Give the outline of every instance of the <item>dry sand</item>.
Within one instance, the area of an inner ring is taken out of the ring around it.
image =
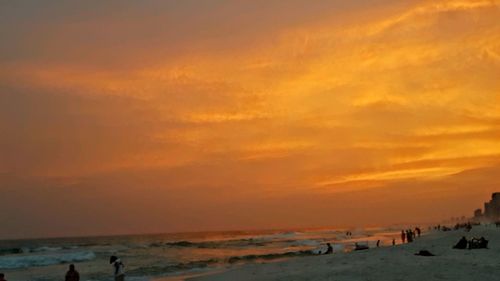
[[[452,280],[456,281],[475,280],[500,280],[500,228],[482,226],[474,228],[469,234],[462,230],[447,232],[433,232],[417,240],[413,243],[391,247],[376,248],[365,251],[319,256],[296,258],[280,262],[248,264],[230,269],[222,273],[196,277],[186,279],[190,281],[245,281],[249,280],[268,281],[303,281],[308,280],[327,281],[375,281],[400,280],[409,281]],[[456,250],[451,247],[464,235],[468,238],[484,236],[490,241],[489,249],[475,250]],[[437,256],[431,257],[416,256],[413,254],[423,249],[428,250]]]

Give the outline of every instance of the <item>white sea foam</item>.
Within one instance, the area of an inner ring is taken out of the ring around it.
[[[82,251],[80,252],[73,252],[44,254],[30,255],[20,255],[4,256],[0,257],[0,269],[10,269],[25,268],[37,266],[46,266],[55,264],[86,261],[94,259],[97,256],[91,251]]]
[[[52,252],[59,251],[63,249],[62,247],[55,247],[43,246],[31,250],[31,252]]]

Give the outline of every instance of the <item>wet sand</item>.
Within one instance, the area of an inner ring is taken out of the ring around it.
[[[469,234],[463,230],[444,232],[432,232],[412,243],[390,247],[373,248],[369,250],[349,253],[339,253],[331,255],[305,257],[270,263],[257,263],[236,267],[221,273],[186,278],[189,281],[248,281],[252,280],[267,281],[304,281],[308,280],[327,281],[369,281],[403,280],[408,281],[452,280],[456,281],[477,280],[500,280],[500,229],[492,226],[475,227]],[[489,249],[469,250],[456,250],[451,247],[463,236],[470,238],[483,236],[490,241]],[[428,250],[437,256],[431,257],[414,256],[414,254],[421,250]]]

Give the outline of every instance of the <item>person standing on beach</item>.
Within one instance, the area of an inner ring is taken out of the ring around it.
[[[413,241],[413,234],[411,230],[407,230],[406,233],[406,235],[408,243],[414,242]]]
[[[407,243],[410,243],[411,241],[411,239],[410,234],[408,230],[405,230],[405,234],[407,239]]]
[[[402,230],[401,233],[402,244],[404,244],[406,239],[406,235],[404,230]]]
[[[70,264],[69,266],[69,270],[67,272],[65,277],[65,281],[79,281],[80,279],[80,277],[78,271],[75,270],[75,268],[74,264]]]
[[[121,261],[120,259],[115,256],[111,256],[110,259],[110,264],[112,264],[114,269],[114,280],[117,281],[124,281],[125,279],[124,269],[124,265]]]

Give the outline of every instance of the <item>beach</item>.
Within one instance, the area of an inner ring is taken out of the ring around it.
[[[384,227],[352,229],[352,235],[347,235],[344,229],[296,229],[274,230],[205,232],[132,235],[118,236],[86,237],[40,239],[8,240],[0,241],[0,272],[7,274],[9,281],[39,280],[48,281],[59,280],[66,271],[69,264],[74,263],[83,281],[108,281],[112,279],[109,257],[113,255],[120,257],[126,266],[127,280],[142,281],[168,277],[170,281],[176,281],[201,274],[208,274],[225,271],[246,264],[277,261],[295,257],[313,255],[319,251],[324,252],[326,243],[334,243],[334,252],[350,251],[355,242],[367,243],[374,246],[379,239],[382,245],[389,245],[393,238],[397,238],[400,226]]]
[[[432,231],[414,242],[402,245],[374,248],[364,251],[345,253],[336,253],[331,255],[315,256],[296,258],[278,262],[248,264],[234,268],[221,273],[190,278],[185,280],[192,281],[248,281],[252,280],[267,281],[276,281],[280,280],[295,281],[315,280],[320,281],[362,281],[403,280],[407,281],[418,280],[498,280],[500,273],[499,259],[500,253],[500,229],[493,226],[476,226],[469,233],[462,229],[456,231],[442,232]],[[463,250],[451,249],[462,236],[469,238],[483,236],[489,240],[489,249]],[[427,250],[436,255],[429,257],[413,255],[421,250]]]
[[[70,263],[75,263],[83,281],[111,281],[112,276],[108,260],[110,255],[118,255],[125,262],[127,281],[198,281],[229,280],[233,281],[260,280],[268,281],[281,280],[338,280],[342,281],[383,280],[497,280],[496,276],[500,276],[498,261],[500,254],[500,229],[493,226],[474,226],[470,233],[463,229],[445,232],[433,230],[424,232],[422,236],[411,243],[401,244],[400,233],[403,226],[353,229],[353,235],[347,235],[345,230],[323,229],[240,232],[197,233],[128,236],[121,236],[1,241],[0,269],[7,274],[9,281],[37,280],[51,281],[60,280]],[[475,250],[455,250],[451,248],[463,235],[469,239],[483,236],[489,240],[489,249]],[[316,253],[326,251],[326,243],[332,243],[334,254],[320,255]],[[356,242],[371,247],[363,251],[351,251]],[[428,250],[436,256],[431,257],[415,256],[420,250]],[[398,244],[392,247],[394,237]],[[379,239],[381,247],[375,247]]]

